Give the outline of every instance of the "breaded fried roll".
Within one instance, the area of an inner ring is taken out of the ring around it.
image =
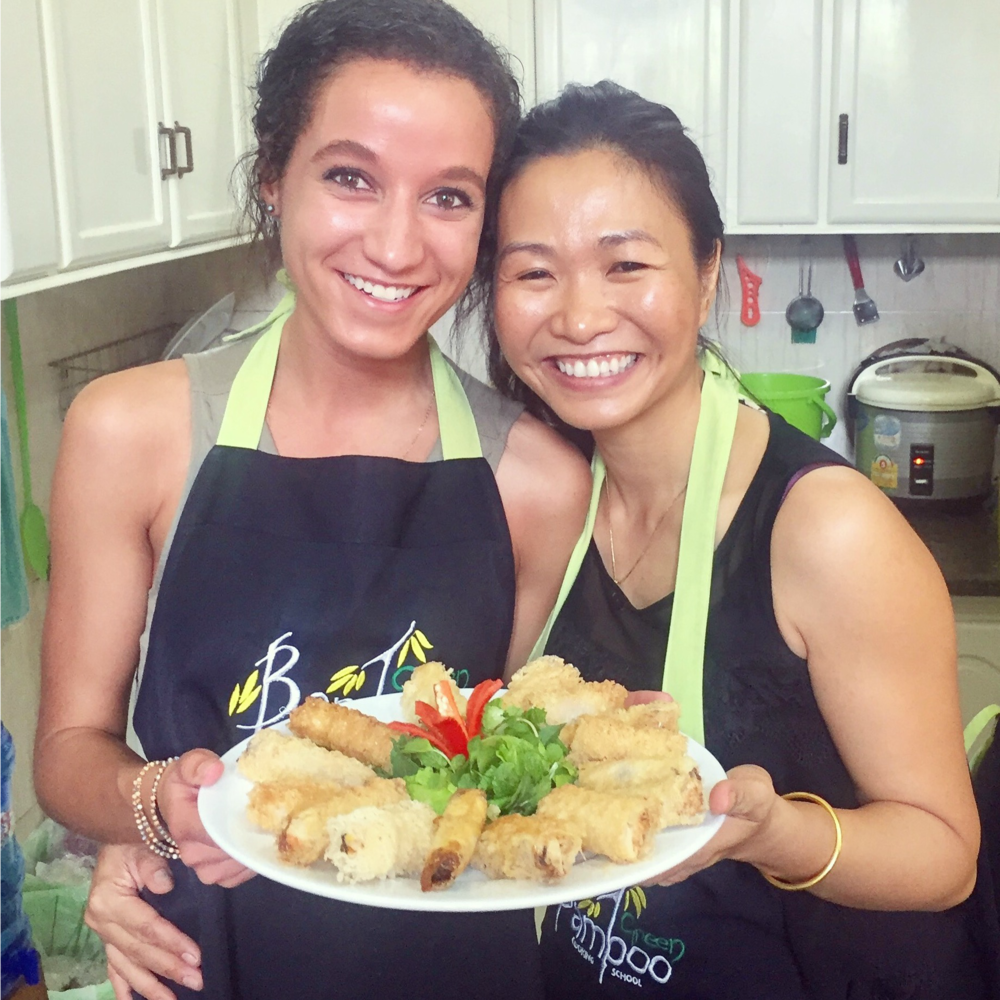
[[[339,881],[352,882],[419,875],[430,847],[436,814],[429,806],[421,802],[408,799],[382,807],[366,806],[327,820],[327,831],[329,842],[324,855],[337,868]]]
[[[598,716],[587,715],[577,719],[569,733],[564,730],[559,736],[569,748],[569,761],[578,766],[589,761],[604,760],[617,760],[629,758],[661,758],[679,762],[686,754],[687,738],[678,733],[658,728],[635,728],[624,719],[612,715]]]
[[[386,725],[358,710],[317,697],[309,697],[292,711],[289,718],[289,727],[296,736],[304,737],[329,750],[335,750],[373,766],[383,768],[388,767],[394,734]]]
[[[448,803],[443,814],[437,819],[430,849],[421,873],[421,889],[426,892],[448,888],[467,866],[472,856],[486,820],[487,802],[485,793],[481,789],[461,788],[454,793]]]
[[[326,749],[308,739],[287,735],[272,729],[266,729],[253,736],[238,762],[238,771],[250,780],[256,782],[309,780],[320,781],[333,781],[350,786],[362,785],[375,777],[374,771],[363,763],[338,751]]]
[[[355,788],[343,788],[336,794],[294,811],[278,838],[278,852],[282,860],[296,865],[308,865],[319,859],[325,852],[329,844],[327,825],[330,819],[365,806],[382,806],[409,799],[403,779],[376,779],[366,785]]]
[[[503,699],[504,704],[521,708],[539,707],[545,709],[547,721],[554,724],[567,723],[582,715],[610,712],[623,707],[627,692],[626,688],[614,681],[585,682],[576,667],[563,661],[560,657],[548,655],[535,659],[518,670],[511,679]]]
[[[551,882],[563,878],[571,868],[582,848],[582,837],[576,825],[569,825],[537,814],[530,816],[514,814],[502,816],[487,826],[480,836],[471,864],[492,879],[509,878]]]
[[[248,796],[247,816],[250,822],[270,832],[279,833],[286,825],[293,814],[300,810],[337,797],[346,787],[337,782],[308,781],[294,781],[262,782],[254,785]]]
[[[604,855],[616,863],[631,863],[643,857],[652,847],[655,834],[656,805],[643,797],[614,794],[584,789],[572,784],[567,784],[555,789],[540,800],[536,815],[577,829],[581,834],[583,850]]]
[[[415,723],[420,722],[414,711],[414,706],[417,701],[422,701],[434,707],[438,707],[434,685],[441,682],[447,683],[450,687],[458,709],[464,718],[467,704],[466,698],[462,695],[453,679],[451,669],[437,661],[430,661],[416,667],[407,681],[403,684],[402,691],[401,706],[403,721]]]
[[[685,756],[680,768],[670,759],[642,759],[614,760],[584,763],[580,765],[577,782],[580,787],[598,791],[641,796],[654,801],[658,806],[655,824],[657,829],[679,825],[696,825],[703,820],[706,807],[701,777],[692,760]]]

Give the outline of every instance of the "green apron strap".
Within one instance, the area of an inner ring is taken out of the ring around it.
[[[733,381],[725,370],[715,371],[707,364],[701,394],[701,409],[697,425],[682,523],[674,601],[664,667],[663,687],[680,703],[682,731],[703,745],[704,731],[702,688],[704,654],[719,503],[730,455],[738,410],[738,398]],[[607,472],[600,454],[595,452],[591,501],[586,523],[573,551],[556,602],[530,658],[543,655],[554,623],[575,581],[591,540],[602,486]]]
[[[719,504],[735,431],[739,398],[726,377],[706,371],[703,382],[700,411],[695,437],[681,529],[674,600],[663,675],[663,690],[668,691],[681,706],[681,729],[697,742],[704,745],[703,690],[703,666]]]
[[[543,655],[553,626],[575,581],[591,541],[599,500],[601,487],[606,475],[604,463],[596,449],[592,465],[592,491],[589,509],[583,530],[571,554],[558,595],[556,602],[547,620],[543,630],[530,655],[529,660],[535,659]]]
[[[261,327],[268,327],[251,349],[233,381],[217,441],[221,445],[256,450],[265,424],[267,407],[276,366],[281,335],[285,322],[294,309],[295,295],[290,291]],[[437,406],[443,459],[483,457],[476,423],[461,381],[432,338],[428,337],[434,389]]]
[[[465,392],[457,373],[441,352],[433,337],[428,335],[432,375],[437,408],[442,455],[444,460],[482,457],[482,448],[475,420]]]
[[[1000,705],[992,704],[980,710],[970,721],[964,730],[964,743],[966,754],[970,753],[978,738],[994,718],[1000,717]],[[974,772],[980,760],[998,733],[995,732],[993,738],[986,740],[973,759],[970,759],[970,768]]]

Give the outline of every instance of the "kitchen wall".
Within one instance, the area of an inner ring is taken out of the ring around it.
[[[895,340],[911,337],[941,337],[1000,368],[1000,234],[918,236],[916,247],[926,266],[922,274],[907,283],[896,276],[891,267],[904,248],[904,239],[896,236],[862,236],[857,239],[865,287],[878,306],[880,321],[859,328],[851,311],[853,289],[839,236],[814,236],[806,246],[798,236],[733,237],[727,244],[724,262],[729,304],[721,313],[717,330],[711,323],[707,332],[721,340],[735,366],[742,371],[798,372],[827,378],[833,387],[827,399],[841,418],[847,382],[858,363],[872,351]],[[825,317],[814,344],[793,344],[783,312],[798,290],[799,255],[803,246],[811,249],[815,261],[812,290],[824,305]],[[759,297],[762,316],[758,326],[747,328],[740,323],[741,294],[735,259],[737,252],[762,279]],[[840,423],[827,443],[847,456],[848,443]]]

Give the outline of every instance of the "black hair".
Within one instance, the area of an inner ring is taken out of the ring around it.
[[[533,108],[522,121],[509,154],[498,172],[497,183],[500,192],[533,162],[546,157],[561,156],[595,148],[606,149],[638,165],[659,185],[686,220],[693,255],[700,269],[708,266],[724,246],[724,227],[703,156],[672,109],[646,99],[612,81],[605,80],[591,86],[571,84],[556,98]],[[513,372],[502,353],[496,331],[493,306],[499,203],[496,197],[486,218],[475,276],[458,305],[457,319],[460,327],[481,313],[487,349],[489,378],[501,393],[526,404],[528,410],[579,442],[579,434],[572,431]],[[718,346],[699,335],[699,348],[719,354]]]
[[[261,202],[260,185],[281,179],[296,142],[309,123],[318,91],[334,71],[353,60],[366,57],[396,61],[416,68],[462,78],[473,84],[486,101],[494,127],[495,148],[490,180],[508,151],[521,113],[519,85],[508,64],[508,56],[486,38],[466,17],[442,0],[318,0],[301,9],[285,27],[276,45],[263,55],[258,65],[253,123],[256,146],[243,160],[246,176],[245,213],[253,236],[263,238],[274,253],[276,228]],[[487,181],[487,212],[497,186]]]

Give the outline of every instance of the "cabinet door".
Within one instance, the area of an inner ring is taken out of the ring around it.
[[[965,0],[951,8],[937,0],[838,0],[836,15],[834,117],[830,172],[830,218],[832,222],[937,223],[966,224],[1000,222],[1000,6],[997,0]],[[848,115],[847,163],[839,163],[837,134],[839,115]]]
[[[240,34],[235,0],[157,0],[164,121],[176,130],[177,174],[168,179],[172,227],[171,246],[229,236],[236,230],[237,207],[233,192],[243,190],[234,171],[244,148],[242,101],[245,88],[239,42]]]
[[[539,101],[554,97],[567,82],[591,84],[607,78],[672,108],[697,142],[707,161],[717,197],[723,205],[725,156],[724,126],[725,118],[727,40],[726,24],[728,0],[572,0],[536,0],[536,81]]]
[[[38,14],[36,0],[4,0],[0,10],[0,78],[2,141],[7,200],[13,248],[12,280],[53,270],[59,265],[59,251],[48,122],[44,86],[44,72]]]
[[[63,240],[64,266],[124,257],[136,252],[165,248],[170,238],[170,221],[165,207],[157,126],[160,102],[155,33],[150,0],[41,0],[52,118],[55,173]]]

